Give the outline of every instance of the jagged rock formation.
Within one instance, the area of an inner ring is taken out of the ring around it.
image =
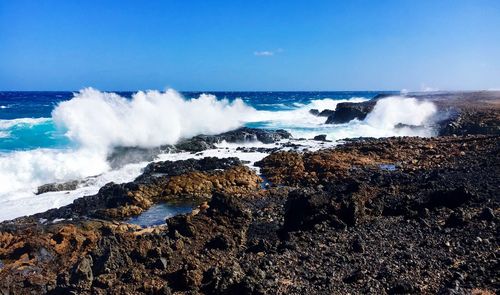
[[[357,103],[339,103],[336,108],[335,111],[330,114],[329,115],[326,121],[326,124],[337,124],[346,123],[354,119],[363,120],[365,119],[368,113],[372,111],[374,107],[376,102],[372,100],[367,102]]]
[[[224,141],[231,143],[240,143],[248,141],[259,141],[265,143],[273,143],[280,140],[290,138],[291,134],[284,130],[267,130],[243,127],[238,129],[217,135],[199,135],[189,139],[183,140],[176,145],[177,149],[189,151],[197,152],[211,148],[215,148],[214,144]]]

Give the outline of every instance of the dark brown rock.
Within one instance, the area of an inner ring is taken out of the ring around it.
[[[318,135],[313,138],[314,140],[321,141],[326,141],[326,139],[327,135],[321,134],[323,135]]]
[[[328,117],[326,124],[339,124],[346,123],[354,119],[364,120],[368,114],[368,113],[372,111],[375,105],[376,101],[366,101],[368,102],[356,103],[349,103],[349,102],[337,104],[335,111],[331,114]]]
[[[310,108],[309,113],[315,116],[318,116],[320,112],[319,111],[318,109],[311,109]]]
[[[89,288],[92,284],[94,277],[92,270],[92,266],[93,264],[92,259],[89,255],[88,257],[83,258],[76,266],[73,271],[71,278],[71,283],[78,286],[79,288],[83,288],[84,289]]]

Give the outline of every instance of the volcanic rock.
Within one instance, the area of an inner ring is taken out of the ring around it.
[[[310,108],[309,113],[313,115],[318,116],[320,112],[319,111],[318,109],[311,109]]]
[[[349,103],[351,102],[341,103],[337,104],[335,111],[331,114],[328,117],[326,124],[339,124],[346,123],[354,119],[363,120],[365,119],[368,113],[372,111],[374,107],[376,102],[371,99],[370,101],[358,103]]]
[[[199,135],[192,138],[180,141],[176,146],[179,149],[194,152],[198,152],[206,149],[215,148],[215,144],[220,143],[224,141],[232,143],[240,143],[250,141],[259,141],[267,144],[276,142],[283,139],[287,139],[291,137],[290,133],[284,130],[267,130],[243,127],[238,129],[217,135]]]
[[[70,181],[62,183],[55,183],[45,184],[38,187],[36,193],[37,195],[49,192],[65,191],[69,191],[74,190],[77,188],[81,181],[75,180],[71,181]]]
[[[323,117],[328,117],[334,114],[335,112],[335,110],[332,110],[326,109],[319,112],[320,113],[316,116]]]
[[[322,141],[326,141],[326,139],[327,135],[323,134],[319,135],[318,135],[313,138],[313,140]]]

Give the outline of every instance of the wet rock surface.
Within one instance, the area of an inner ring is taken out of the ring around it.
[[[370,101],[358,103],[339,103],[336,107],[335,111],[331,113],[327,116],[326,124],[337,124],[346,123],[354,119],[363,120],[365,119],[368,113],[372,111],[376,103],[376,100],[370,100]]]
[[[157,155],[161,153],[172,152],[176,152],[176,148],[173,146],[166,145],[164,146],[155,148],[151,148],[127,147],[115,147],[111,153],[107,156],[107,161],[112,169],[120,168],[130,163],[136,163],[146,161],[153,161]]]
[[[284,130],[267,130],[243,127],[238,129],[217,135],[199,135],[192,138],[184,140],[175,145],[178,149],[193,152],[197,152],[212,148],[215,148],[215,144],[225,141],[229,143],[242,143],[250,141],[259,141],[267,144],[276,142],[283,139],[287,139],[291,137],[290,133]]]
[[[316,135],[313,139],[313,140],[320,141],[327,141],[327,135],[323,134],[319,134],[321,135]]]
[[[42,185],[37,188],[37,190],[36,195],[41,194],[49,192],[65,191],[70,190],[75,190],[81,182],[78,180],[72,180],[74,181],[70,181],[62,183],[51,183]]]

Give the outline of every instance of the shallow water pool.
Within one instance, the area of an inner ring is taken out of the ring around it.
[[[392,171],[393,171],[397,170],[397,168],[395,164],[380,164],[379,167],[381,170]]]
[[[131,218],[126,222],[138,225],[142,227],[146,227],[164,224],[166,219],[177,215],[191,212],[196,205],[189,203],[188,204],[184,203],[181,204],[177,203],[161,203],[153,206],[139,215]]]

